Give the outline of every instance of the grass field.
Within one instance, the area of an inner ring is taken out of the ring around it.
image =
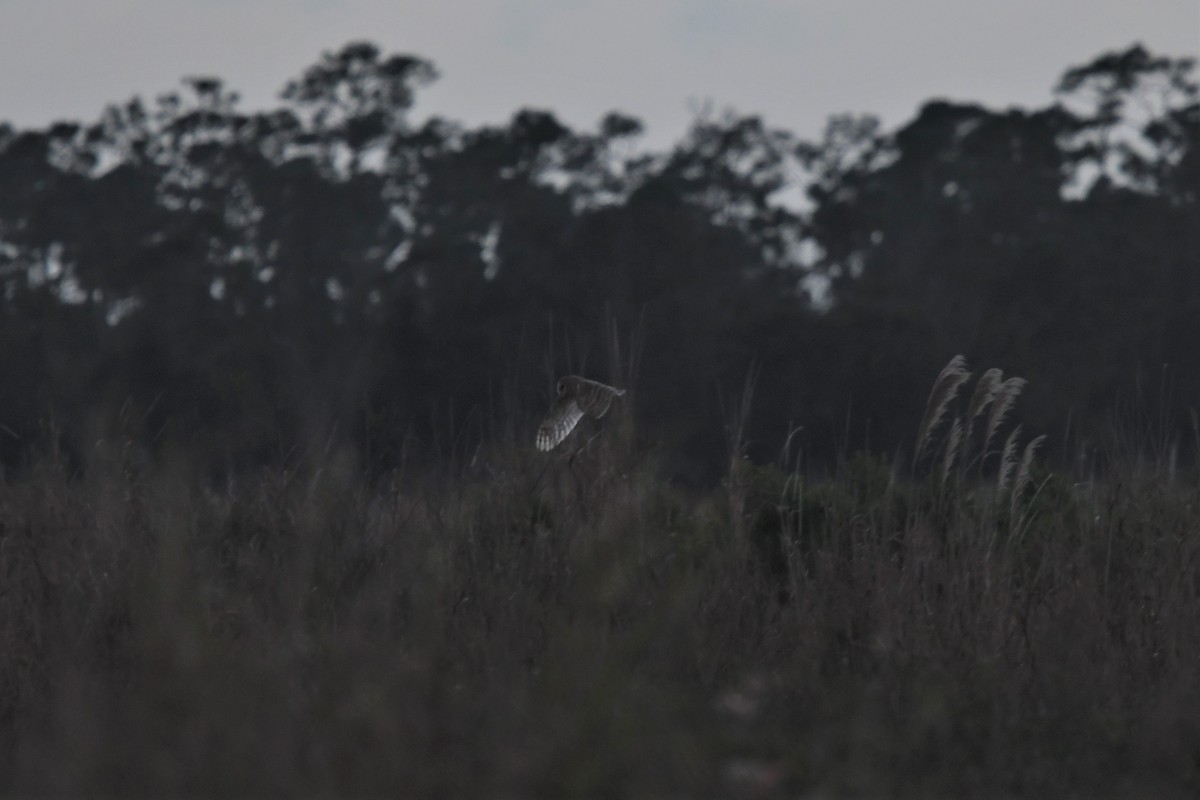
[[[1120,460],[1093,474],[1050,474],[1015,450],[1008,483],[1000,490],[994,468],[936,452],[929,466],[893,465],[865,455],[847,459],[832,478],[815,482],[784,466],[754,466],[735,457],[723,486],[709,492],[681,488],[664,479],[655,459],[612,428],[574,457],[499,443],[465,465],[367,482],[352,453],[336,452],[214,485],[183,457],[148,461],[132,446],[98,444],[83,469],[70,473],[52,456],[0,485],[0,790],[9,794],[123,795],[672,796],[1195,796],[1200,790],[1200,481],[1152,460]]]

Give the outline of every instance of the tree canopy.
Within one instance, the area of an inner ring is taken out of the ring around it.
[[[154,449],[186,447],[220,470],[283,458],[300,443],[336,437],[355,446],[373,469],[389,469],[409,452],[431,457],[448,437],[463,445],[505,435],[527,436],[547,403],[551,376],[570,370],[631,384],[639,437],[661,446],[675,474],[703,481],[723,459],[729,397],[752,372],[758,378],[749,431],[751,454],[770,460],[796,425],[810,457],[821,460],[864,445],[890,451],[909,446],[929,376],[957,351],[1031,380],[1023,411],[1031,425],[1064,441],[1069,427],[1099,438],[1120,403],[1144,403],[1153,385],[1153,425],[1189,450],[1200,389],[1200,224],[1200,95],[1193,61],[1153,55],[1136,45],[1064,71],[1051,108],[1001,111],[935,99],[895,132],[869,117],[835,116],[814,142],[737,113],[706,114],[666,153],[639,146],[640,121],[612,111],[591,130],[574,130],[546,110],[520,109],[506,125],[471,128],[441,117],[414,122],[413,102],[438,73],[430,61],[357,42],[326,54],[283,89],[278,107],[249,114],[217,77],[189,77],[177,93],[110,106],[98,119],[27,131],[0,124],[0,457],[11,466],[46,437],[81,454],[95,437],[118,429]]]

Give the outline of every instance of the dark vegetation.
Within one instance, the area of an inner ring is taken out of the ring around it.
[[[722,394],[734,393],[752,368],[759,374],[748,439],[755,460],[773,460],[790,430],[815,465],[862,447],[889,454],[908,444],[926,379],[957,351],[1030,379],[1022,411],[1031,428],[1050,435],[1047,456],[1066,458],[1062,442],[1096,447],[1118,405],[1152,407],[1161,433],[1193,461],[1200,336],[1200,225],[1200,98],[1191,61],[1154,57],[1137,46],[1065,72],[1054,108],[997,112],[973,105],[931,102],[906,127],[888,134],[872,118],[834,117],[820,142],[807,142],[732,113],[704,118],[668,153],[637,148],[638,120],[611,113],[592,131],[571,131],[546,112],[521,110],[506,127],[467,128],[443,119],[409,122],[414,94],[435,76],[429,63],[358,44],[324,56],[286,89],[277,109],[244,115],[220,80],[192,78],[180,94],[112,107],[97,121],[26,132],[0,126],[0,422],[0,460],[11,467],[48,438],[78,463],[97,436],[120,431],[156,454],[180,448],[218,474],[277,463],[304,441],[351,446],[374,475],[407,463],[438,463],[452,443],[466,451],[511,429],[531,432],[559,373],[575,370],[635,385],[639,440],[662,445],[672,476],[702,485],[720,478],[724,462]],[[607,376],[608,343],[615,331],[635,372]]]
[[[520,111],[506,127],[469,129],[440,118],[415,126],[407,114],[432,65],[358,44],[325,56],[285,90],[278,110],[244,115],[219,80],[191,79],[185,94],[112,107],[99,122],[0,132],[0,789],[14,794],[541,796],[884,795],[1193,796],[1200,791],[1200,357],[1199,107],[1193,64],[1131,48],[1066,72],[1054,108],[1002,112],[936,101],[892,134],[868,118],[837,117],[814,143],[733,114],[703,119],[667,154],[637,150],[638,121],[612,113],[592,132],[571,131],[545,112]],[[532,450],[532,433],[556,375],[571,370],[630,388],[611,415],[548,456]],[[808,196],[802,208],[779,203],[787,189]]]
[[[671,485],[654,455],[631,448],[629,431],[611,427],[585,451],[546,462],[522,441],[494,444],[450,475],[432,481],[400,473],[370,485],[350,454],[336,451],[294,469],[268,467],[215,487],[183,461],[150,467],[127,448],[98,447],[81,477],[50,460],[0,487],[0,637],[0,770],[10,791],[79,794],[407,794],[411,796],[788,795],[807,792],[880,795],[1193,796],[1200,783],[1200,539],[1196,525],[1200,486],[1157,463],[1116,467],[1104,477],[1047,475],[1016,449],[978,461],[984,424],[957,446],[963,464],[945,455],[953,440],[939,435],[928,476],[913,478],[868,454],[849,459],[834,480],[814,483],[779,466],[740,461],[721,491],[701,493]]]

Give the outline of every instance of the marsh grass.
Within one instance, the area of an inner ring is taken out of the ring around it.
[[[1031,448],[1004,447],[1011,492],[993,476],[909,474],[871,455],[850,457],[832,479],[815,482],[793,469],[731,461],[737,492],[684,490],[663,477],[653,455],[633,447],[629,436],[600,436],[576,453],[545,455],[502,441],[438,475],[363,477],[355,453],[338,451],[212,485],[186,458],[144,459],[132,447],[99,445],[79,471],[51,457],[0,483],[0,784],[10,794],[539,796],[958,795],[1194,796],[1200,785],[1200,485],[1177,470],[1169,483],[1115,465],[1106,477],[1078,482],[1040,468]],[[1020,387],[993,377],[982,391],[993,398],[983,448],[998,434],[997,407]],[[987,408],[976,390],[960,425],[960,449]]]

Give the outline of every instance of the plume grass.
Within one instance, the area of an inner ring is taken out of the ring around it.
[[[1021,430],[1021,425],[1016,425],[1008,436],[1002,451],[997,478],[997,493],[1002,496],[1009,487],[1016,467],[1018,443]]]
[[[1014,406],[1017,398],[1028,382],[1024,379],[1019,377],[1009,377],[998,387],[988,419],[982,451],[981,458],[986,458],[991,443],[997,431],[1010,411]]]
[[[1010,511],[1015,519],[1018,504],[1032,480],[1032,469],[1034,457],[1037,450],[1045,440],[1045,435],[1041,435],[1029,441],[1025,447],[1017,470],[1012,492]]]
[[[925,413],[919,425],[913,459],[913,467],[930,446],[932,435],[942,420],[962,384],[970,378],[970,372],[966,369],[966,358],[960,354],[953,357],[937,376],[926,405]]]
[[[966,456],[971,440],[977,418],[984,414],[995,399],[1003,380],[1003,372],[998,368],[991,368],[986,370],[977,382],[965,415],[965,430],[963,436],[963,457],[960,462],[965,470],[968,466]],[[980,462],[984,450],[980,450]]]

